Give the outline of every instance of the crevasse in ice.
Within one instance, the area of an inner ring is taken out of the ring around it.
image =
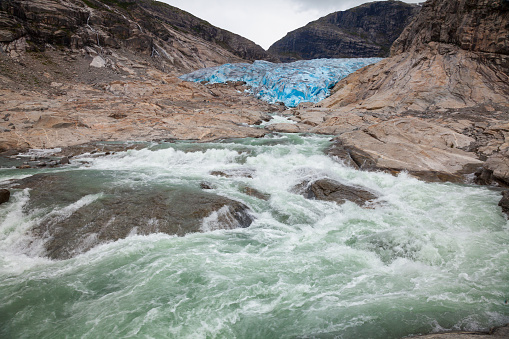
[[[382,58],[346,58],[342,59],[325,59],[305,60],[278,64],[265,61],[256,61],[252,64],[247,63],[225,64],[220,66],[202,69],[179,77],[186,81],[216,83],[224,83],[230,81],[244,81],[250,88],[250,92],[259,98],[270,103],[282,102],[288,107],[295,107],[301,102],[319,102],[328,96],[332,87],[341,79],[353,72],[365,66],[378,62]]]

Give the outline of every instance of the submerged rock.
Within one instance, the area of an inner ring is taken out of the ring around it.
[[[146,235],[153,233],[165,233],[171,235],[183,236],[190,233],[201,232],[208,230],[242,228],[250,226],[254,219],[247,206],[237,201],[199,190],[160,186],[137,188],[108,188],[108,177],[94,177],[95,185],[87,184],[91,180],[85,172],[81,181],[77,181],[68,173],[61,174],[40,174],[18,181],[15,188],[31,188],[28,210],[40,208],[51,208],[52,212],[48,213],[30,232],[35,238],[44,241],[45,255],[53,259],[67,259],[89,250],[99,244],[122,239],[134,234]],[[210,227],[211,221],[215,227]]]
[[[270,198],[270,194],[264,193],[257,190],[251,187],[247,186],[243,186],[240,191],[248,195],[256,198],[262,200],[268,201]]]
[[[345,185],[330,179],[322,179],[312,182],[304,182],[295,187],[295,191],[301,194],[308,199],[314,199],[328,201],[333,201],[339,204],[343,204],[347,201],[353,202],[360,206],[364,206],[366,203],[378,198],[378,196],[361,187],[355,186]]]

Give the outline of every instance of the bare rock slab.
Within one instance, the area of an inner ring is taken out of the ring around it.
[[[415,118],[397,118],[372,125],[365,129],[348,132],[338,136],[336,147],[332,148],[329,154],[339,156],[347,162],[354,162],[358,168],[369,170],[382,170],[392,172],[407,171],[423,177],[430,173],[434,173],[436,177],[443,177],[448,180],[452,178],[461,179],[464,174],[474,173],[482,164],[475,154],[461,149],[470,146],[474,139],[437,124]]]

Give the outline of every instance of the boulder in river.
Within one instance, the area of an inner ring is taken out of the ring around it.
[[[333,201],[339,204],[343,204],[347,201],[353,202],[360,206],[364,206],[367,203],[379,197],[366,189],[357,186],[345,185],[330,179],[321,179],[311,182],[305,182],[295,187],[296,191],[309,199],[314,199],[328,201]]]
[[[99,244],[122,239],[134,234],[145,235],[153,233],[165,233],[171,235],[183,236],[187,234],[211,230],[241,228],[249,227],[254,219],[248,207],[240,202],[197,189],[156,185],[148,187],[130,187],[126,188],[110,187],[108,183],[109,178],[94,174],[95,185],[91,184],[86,172],[83,181],[77,180],[69,173],[53,174],[40,174],[18,181],[15,188],[30,188],[30,200],[26,210],[35,210],[41,208],[52,208],[52,212],[47,214],[40,222],[31,229],[31,233],[34,238],[43,240],[45,255],[53,259],[67,259],[89,250]]]

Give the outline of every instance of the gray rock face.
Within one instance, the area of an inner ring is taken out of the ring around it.
[[[352,57],[384,57],[389,55],[390,46],[398,37],[405,27],[420,10],[420,6],[399,1],[379,1],[365,4],[346,11],[336,12],[314,21],[303,27],[289,33],[282,39],[273,44],[268,51],[276,55],[285,62],[303,59]]]
[[[55,200],[66,206],[79,205],[73,212],[55,212],[47,214],[31,231],[34,237],[43,241],[47,256],[53,259],[67,259],[87,251],[99,244],[125,238],[131,234],[147,235],[153,233],[165,233],[171,235],[183,236],[187,234],[219,229],[228,229],[249,227],[254,220],[249,208],[242,203],[220,196],[198,190],[185,190],[180,188],[156,187],[139,189],[127,188],[109,190],[77,182],[66,174],[40,174],[18,181],[17,189],[31,188],[29,209],[55,207]],[[98,194],[102,194],[89,203],[78,202]],[[93,181],[107,181],[107,178],[95,177]],[[206,222],[214,227],[203,227]]]
[[[296,191],[308,199],[314,199],[326,201],[332,201],[338,204],[343,204],[347,201],[353,202],[360,206],[362,206],[378,197],[376,195],[360,187],[345,185],[330,179],[321,179],[313,182],[305,182],[297,186],[294,191]]]
[[[170,68],[187,71],[228,62],[238,62],[244,60],[256,60],[260,59],[278,61],[262,48],[251,41],[233,33],[220,29],[188,13],[161,2],[146,0],[72,0],[68,1],[44,0],[6,0],[0,2],[0,45],[11,57],[17,57],[26,50],[34,52],[43,51],[49,46],[74,50],[86,50],[94,57],[101,58],[93,53],[99,53],[105,48],[124,50],[150,58],[161,68]]]

